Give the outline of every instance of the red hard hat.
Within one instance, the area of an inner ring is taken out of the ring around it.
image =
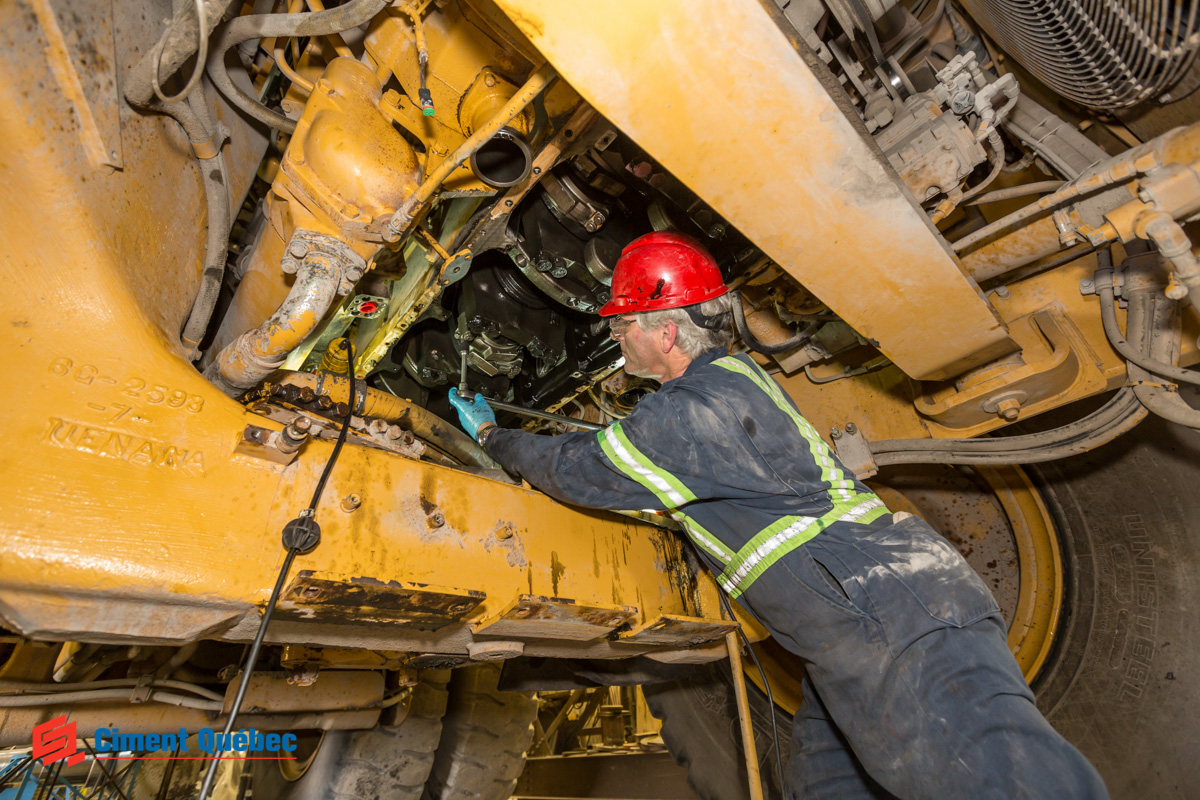
[[[700,243],[688,236],[674,232],[654,232],[639,237],[625,247],[615,266],[611,285],[612,299],[601,308],[599,313],[602,317],[675,308],[701,303],[722,296],[728,291],[715,260]]]

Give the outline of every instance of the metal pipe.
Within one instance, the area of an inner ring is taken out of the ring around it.
[[[1162,256],[1171,264],[1175,280],[1182,285],[1182,291],[1170,295],[1174,300],[1186,297],[1195,309],[1200,313],[1200,264],[1192,250],[1191,242],[1180,224],[1167,213],[1159,213],[1144,224],[1144,230],[1147,238],[1154,242]]]
[[[276,65],[283,74],[295,85],[310,93],[315,89],[314,84],[303,76],[290,65],[286,61],[286,51],[282,40],[277,38],[273,50],[273,55]]]
[[[240,336],[223,349],[203,374],[229,396],[236,396],[252,387],[283,364],[288,354],[314,331],[335,300],[344,272],[342,265],[329,255],[315,251],[308,254],[298,268],[295,283],[282,304],[266,322]]]
[[[514,118],[558,77],[551,64],[547,63],[539,68],[487,124],[479,128],[448,157],[437,168],[397,210],[386,226],[389,240],[398,241],[407,235],[420,209],[430,200],[446,179]]]
[[[1175,323],[1177,304],[1164,296],[1158,281],[1148,278],[1143,270],[1129,269],[1126,273],[1126,282],[1123,294],[1128,303],[1127,326],[1134,349],[1153,361],[1173,364],[1180,357],[1181,331]],[[1136,363],[1130,361],[1127,365],[1129,382],[1138,401],[1153,414],[1192,429],[1200,429],[1200,409],[1191,408],[1178,394],[1174,386],[1165,385],[1160,377],[1144,369]]]
[[[284,115],[267,108],[234,84],[225,62],[226,52],[248,39],[324,36],[360,26],[371,19],[389,4],[389,0],[351,0],[343,5],[330,10],[300,14],[279,14],[249,15],[233,19],[221,30],[210,48],[207,70],[213,83],[230,102],[264,124],[290,133],[295,130],[296,123]]]
[[[130,689],[137,687],[139,681],[135,679],[112,679],[110,680],[68,683],[41,683],[14,681],[0,681],[0,697],[28,695],[44,695],[71,692],[99,690],[122,687]],[[160,688],[175,689],[192,693],[204,698],[217,701],[223,700],[223,694],[186,682],[170,680],[155,680],[147,684],[152,688]]]
[[[101,689],[72,692],[63,692],[35,695],[0,695],[0,708],[32,707],[109,700],[130,700],[130,689]],[[157,702],[206,711],[220,712],[222,706],[222,702],[196,698],[168,692],[152,691],[148,696],[146,702]]]
[[[606,426],[566,416],[485,398],[489,405],[496,409],[511,412],[521,416],[547,420],[595,431],[603,430]]]
[[[748,699],[737,631],[730,631],[726,636],[726,645],[729,658],[741,732],[750,796],[751,800],[763,800],[762,784]]]
[[[980,205],[1023,197],[1033,194],[1050,193],[1058,190],[1064,185],[1064,181],[1053,180],[1049,181],[1040,181],[992,191],[969,200],[963,205]]]

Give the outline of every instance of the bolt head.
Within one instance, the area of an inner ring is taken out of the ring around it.
[[[297,259],[305,257],[309,250],[308,246],[304,241],[295,240],[290,243],[288,250],[288,254]]]
[[[845,432],[850,435],[855,435],[858,431],[857,427],[853,422],[848,422],[845,427]]]
[[[427,519],[427,525],[432,529],[436,529],[444,526],[446,522],[444,515],[440,512],[433,512]]]
[[[997,404],[997,414],[1005,420],[1011,422],[1017,420],[1020,414],[1021,402],[1011,398],[1004,400]]]
[[[296,274],[299,264],[293,259],[289,257],[285,257],[281,262],[281,270],[286,274]]]
[[[841,429],[837,426],[833,426],[830,433],[832,439],[836,440],[841,438],[843,434]]]
[[[551,272],[551,277],[558,279],[564,278],[568,274],[568,270],[564,267],[559,266],[554,268]]]
[[[306,417],[301,416],[292,421],[291,426],[294,429],[301,432],[306,432],[310,430],[312,425],[311,420]]]

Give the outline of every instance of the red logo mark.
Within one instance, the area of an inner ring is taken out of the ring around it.
[[[75,722],[66,723],[67,718],[65,714],[35,726],[32,730],[32,759],[41,759],[44,765],[49,765],[63,759],[67,760],[67,765],[74,766],[83,761],[86,754],[77,751],[77,727]]]

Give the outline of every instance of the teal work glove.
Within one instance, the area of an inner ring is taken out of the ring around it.
[[[460,396],[456,388],[450,388],[449,393],[449,400],[458,413],[462,427],[477,441],[480,427],[486,423],[496,424],[496,415],[481,393],[475,393],[473,400],[469,401]]]

